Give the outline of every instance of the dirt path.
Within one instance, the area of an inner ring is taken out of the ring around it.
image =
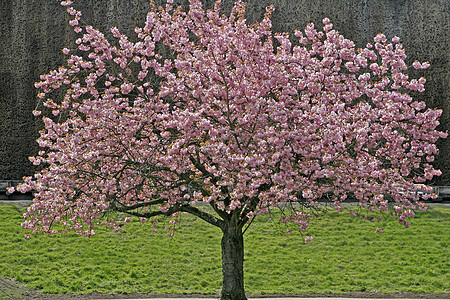
[[[57,300],[106,299],[140,299],[163,298],[171,299],[175,297],[180,298],[182,297],[187,299],[198,298],[210,299],[215,296],[195,295],[147,295],[141,294],[121,295],[101,294],[97,293],[84,295],[67,295],[69,294],[59,295],[46,294],[28,288],[22,284],[9,279],[0,278],[0,299],[3,300],[9,299],[24,300],[32,299],[51,300]],[[450,294],[425,294],[401,293],[388,295],[384,294],[373,294],[361,292],[354,292],[342,295],[330,295],[316,294],[312,295],[308,294],[304,295],[289,295],[290,298],[297,296],[303,298],[323,297],[354,298],[379,298],[416,299],[450,299]],[[257,297],[264,298],[283,297],[283,295],[269,295],[259,296]]]
[[[16,299],[28,297],[33,297],[35,294],[37,297],[37,292],[27,288],[21,284],[18,283],[13,280],[0,278],[0,299]]]

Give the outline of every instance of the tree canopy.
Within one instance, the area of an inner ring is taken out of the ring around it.
[[[225,237],[233,236],[240,238],[252,219],[271,208],[299,202],[314,207],[320,205],[319,200],[327,193],[337,211],[350,192],[370,211],[386,211],[392,202],[394,214],[406,228],[415,208],[425,208],[416,192],[417,185],[441,173],[430,165],[438,151],[434,143],[447,135],[436,130],[441,110],[426,109],[424,102],[416,101],[407,92],[424,90],[425,78],[409,78],[407,68],[426,69],[430,63],[415,62],[409,67],[405,62],[406,54],[397,36],[390,42],[382,33],[362,49],[335,30],[329,19],[323,19],[323,32],[310,23],[303,31],[296,30],[294,34],[272,32],[270,17],[274,7],[269,6],[264,17],[258,24],[248,25],[245,19],[245,4],[237,0],[229,16],[221,15],[219,0],[212,10],[205,11],[199,0],[190,0],[189,10],[174,8],[169,0],[165,6],[151,9],[142,28],[135,28],[136,37],[132,39],[111,28],[113,41],[90,25],[81,26],[81,13],[72,6],[72,1],[60,1],[72,18],[69,23],[80,36],[73,48],[62,50],[68,56],[67,64],[42,76],[36,84],[44,111],[44,127],[37,142],[44,149],[29,159],[36,165],[43,165],[42,171],[26,179],[19,191],[36,191],[33,203],[28,209],[23,226],[36,232],[57,233],[52,224],[58,222],[83,235],[92,235],[97,225],[118,226],[107,212],[121,212],[147,219],[157,216],[170,216],[182,212],[190,213],[222,229]],[[308,227],[309,214],[297,211],[283,221],[292,221],[303,231]],[[234,283],[224,282],[223,299],[237,299],[242,296],[227,296]],[[224,257],[236,250],[228,249],[223,239]],[[52,94],[61,89],[65,93],[54,100]],[[33,114],[41,115],[40,107]]]

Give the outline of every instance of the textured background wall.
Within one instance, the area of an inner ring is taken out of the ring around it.
[[[420,76],[425,75],[428,81],[425,94],[420,95],[430,107],[438,107],[444,109],[441,119],[440,130],[448,130],[450,126],[450,84],[449,63],[450,1],[446,0],[248,0],[247,20],[252,23],[261,19],[267,5],[274,3],[276,10],[273,16],[274,31],[292,31],[296,28],[303,29],[307,23],[312,22],[320,26],[323,17],[329,17],[339,31],[362,47],[378,33],[383,31],[389,39],[396,35],[400,37],[407,51],[410,63],[417,59],[421,61],[430,61],[433,66],[424,73],[417,71],[416,75]],[[67,24],[63,9],[57,1],[43,0],[0,0],[0,179],[19,179],[34,172],[27,158],[37,152],[35,140],[41,127],[40,121],[33,117],[31,112],[36,106],[36,92],[32,84],[39,79],[39,75],[45,73],[63,63],[62,48],[71,44],[74,34]],[[76,0],[75,7],[83,11],[83,19],[89,24],[106,32],[108,27],[117,26],[122,32],[132,35],[133,27],[142,25],[149,6],[147,0]],[[435,180],[434,184],[450,185],[450,138],[439,142],[440,154],[435,165],[443,171],[443,175]],[[224,12],[229,12],[234,1],[222,0]],[[212,7],[213,1],[207,0],[206,7]]]

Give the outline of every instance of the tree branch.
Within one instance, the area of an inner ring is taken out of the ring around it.
[[[202,211],[195,207],[190,205],[184,205],[182,206],[181,206],[179,211],[187,212],[192,214],[196,216],[210,224],[218,227],[222,229],[224,227],[225,223],[222,219],[218,219],[212,215],[203,211]]]

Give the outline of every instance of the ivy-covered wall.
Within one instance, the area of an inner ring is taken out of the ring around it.
[[[248,0],[247,20],[251,23],[261,19],[265,11],[266,6],[273,3],[276,9],[273,15],[274,31],[278,32],[285,31],[291,32],[296,28],[303,29],[307,23],[312,22],[320,26],[324,17],[330,18],[336,29],[362,47],[378,33],[383,31],[389,39],[395,35],[399,36],[407,51],[410,64],[415,60],[432,62],[432,67],[424,71],[415,71],[418,76],[424,75],[427,79],[426,92],[420,95],[430,107],[438,107],[444,110],[441,120],[440,130],[448,130],[450,126],[450,79],[449,66],[450,2],[446,0]],[[39,80],[39,76],[63,64],[63,56],[60,50],[64,47],[69,47],[74,38],[74,34],[68,25],[64,10],[56,0],[0,0],[0,179],[9,180],[19,179],[34,172],[27,158],[37,152],[36,138],[41,127],[40,121],[33,117],[31,112],[36,106],[36,91],[33,84]],[[149,7],[149,0],[75,0],[74,6],[83,12],[83,21],[106,32],[109,27],[116,26],[123,32],[132,35],[134,27],[142,25]],[[435,185],[450,185],[450,139],[439,141],[440,154],[434,165],[443,170],[443,175],[433,181]],[[223,9],[225,13],[231,9],[234,0],[223,0]],[[204,0],[206,7],[212,7],[214,3],[210,0]],[[174,4],[183,2],[186,8],[186,0],[180,0]]]

